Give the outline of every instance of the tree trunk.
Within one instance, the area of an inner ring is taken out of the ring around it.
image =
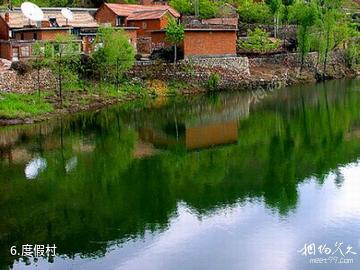
[[[40,99],[40,68],[38,67],[37,71],[37,75],[38,89],[38,96]]]

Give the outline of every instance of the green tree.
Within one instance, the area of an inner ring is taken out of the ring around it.
[[[40,97],[41,86],[40,73],[41,70],[49,65],[48,58],[51,54],[51,45],[50,47],[48,43],[42,43],[37,41],[33,46],[33,53],[32,51],[33,59],[32,57],[31,63],[32,67],[36,70],[38,96]]]
[[[243,22],[250,23],[268,23],[271,19],[271,12],[269,6],[267,5],[263,2],[256,2],[254,3],[250,0],[244,0],[239,3],[239,6],[237,10],[239,15],[239,19]]]
[[[316,33],[314,37],[317,41],[317,49],[319,53],[319,59],[322,63],[323,67],[322,73],[324,78],[326,72],[329,54],[335,47],[346,40],[350,37],[350,30],[348,24],[347,19],[344,15],[341,10],[342,4],[342,0],[327,0],[318,2],[318,12],[319,16]]]
[[[171,43],[174,47],[174,63],[176,63],[177,59],[177,45],[178,45],[183,41],[184,37],[184,33],[185,33],[183,25],[179,24],[175,19],[170,19],[168,25],[166,28],[166,40]]]
[[[78,79],[77,73],[80,62],[80,44],[71,36],[58,35],[55,40],[46,46],[52,46],[52,53],[48,57],[50,67],[57,78],[58,94],[62,104],[63,92],[63,86],[64,82],[70,83]]]
[[[277,38],[280,21],[284,13],[285,7],[281,0],[270,0],[269,7],[270,5],[270,9],[273,15],[274,31],[274,37]]]
[[[219,4],[218,2],[214,2],[210,0],[171,0],[169,4],[183,15],[199,15],[199,17],[203,19],[212,18],[216,16],[218,12],[219,8]]]
[[[105,74],[111,81],[115,82],[115,83],[118,88],[120,78],[126,70],[127,71],[134,63],[135,51],[133,47],[129,42],[128,38],[126,34],[123,30],[115,30],[111,27],[101,27],[98,31],[98,42],[97,40],[99,46],[92,55],[95,61],[98,70],[100,74],[101,78],[103,78]]]
[[[316,5],[314,1],[307,3],[301,1],[297,1],[294,5],[290,7],[289,13],[290,20],[298,24],[297,36],[298,44],[298,50],[300,53],[301,62],[300,73],[301,74],[303,69],[304,63],[305,58],[310,49],[311,43],[311,31],[315,24],[317,19],[317,14],[318,16]]]

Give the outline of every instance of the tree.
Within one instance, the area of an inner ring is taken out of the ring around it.
[[[185,33],[183,25],[176,23],[178,22],[174,19],[170,19],[168,24],[166,28],[166,40],[174,46],[174,63],[176,63],[177,59],[177,45],[178,45],[183,41],[184,37],[184,33]]]
[[[290,20],[296,22],[298,25],[297,35],[298,43],[298,49],[300,52],[301,61],[300,74],[302,73],[305,58],[310,49],[311,41],[311,32],[312,28],[315,24],[317,19],[317,10],[316,5],[314,1],[307,3],[301,1],[297,1],[292,7],[291,5],[289,13]]]
[[[129,42],[129,40],[126,34],[123,30],[115,30],[111,27],[101,27],[98,31],[98,47],[92,55],[94,59],[101,78],[103,78],[105,74],[115,83],[118,88],[119,85],[119,80],[123,73],[127,70],[134,64],[135,52],[134,48]]]
[[[36,42],[33,46],[33,57],[31,61],[32,66],[37,72],[36,71],[37,77],[37,84],[38,96],[40,97],[41,86],[40,79],[40,70],[48,66],[48,58],[51,54],[51,47],[48,43],[44,43]]]
[[[273,15],[274,27],[274,37],[277,38],[278,34],[278,30],[280,22],[280,20],[284,12],[285,7],[281,0],[270,0],[269,7],[270,5],[270,9]]]
[[[77,74],[78,66],[80,62],[80,44],[74,39],[70,36],[58,35],[55,40],[47,45],[52,47],[52,52],[49,56],[49,65],[55,75],[57,79],[58,93],[62,105],[63,89],[63,85],[64,81],[69,82],[74,81],[78,79]]]
[[[323,65],[323,69],[322,73],[324,78],[325,78],[329,54],[334,48],[342,42],[346,40],[350,37],[350,32],[348,24],[345,17],[341,11],[341,6],[342,0],[327,0],[323,1],[319,1],[317,7],[318,5],[318,11],[319,17],[317,27],[317,34],[316,36],[319,54],[319,60],[321,60]]]
[[[263,2],[253,2],[249,0],[245,0],[240,3],[240,4],[237,10],[239,15],[239,19],[243,22],[250,23],[267,23],[272,20],[271,19],[271,12],[269,6],[267,5]]]
[[[210,0],[171,0],[169,4],[175,9],[184,15],[199,15],[200,19],[204,19],[216,17],[217,14],[219,9],[219,2],[215,2]]]

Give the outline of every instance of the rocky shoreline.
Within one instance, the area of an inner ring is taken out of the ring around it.
[[[309,54],[305,63],[305,67],[301,73],[298,65],[297,54],[280,54],[282,55],[259,58],[247,58],[243,57],[233,58],[202,59],[196,62],[188,61],[183,61],[176,65],[172,64],[158,63],[153,62],[147,63],[139,63],[132,68],[128,73],[129,80],[140,81],[146,85],[147,96],[167,96],[175,94],[167,91],[157,91],[157,86],[154,87],[152,82],[156,81],[158,85],[165,85],[170,80],[186,82],[186,86],[175,90],[177,95],[193,95],[210,91],[242,90],[263,91],[273,90],[292,85],[307,83],[315,83],[317,79],[316,75],[319,71],[315,54]],[[32,124],[36,122],[44,121],[54,117],[87,111],[96,110],[115,104],[120,104],[144,98],[142,94],[128,93],[121,97],[107,96],[100,96],[89,93],[82,93],[82,95],[92,95],[89,104],[81,104],[76,102],[79,91],[71,91],[66,95],[70,95],[71,106],[61,108],[55,99],[49,101],[55,108],[54,112],[48,113],[30,118],[6,119],[0,119],[0,126],[26,124]],[[359,75],[359,71],[355,71],[347,68],[340,53],[333,53],[327,73],[327,79],[353,78]],[[218,80],[212,89],[209,87],[208,82],[213,74],[218,74]]]

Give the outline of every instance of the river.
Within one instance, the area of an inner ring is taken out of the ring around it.
[[[128,103],[93,112],[82,113],[33,125],[0,127],[0,269],[24,269],[125,270],[219,269],[264,270],[359,269],[360,259],[360,80],[344,80],[311,85],[296,86],[259,94],[234,91],[187,97],[165,98]],[[56,257],[22,257],[23,245],[56,245]],[[11,246],[16,251],[12,256]]]

